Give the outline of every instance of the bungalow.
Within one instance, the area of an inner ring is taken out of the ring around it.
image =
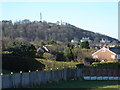
[[[100,49],[94,53],[92,55],[93,58],[98,60],[99,61],[103,62],[104,61],[111,61],[120,60],[120,47],[114,47],[108,48],[104,47]]]

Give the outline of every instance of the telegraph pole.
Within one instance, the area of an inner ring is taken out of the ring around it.
[[[42,13],[40,11],[40,22],[42,22]]]

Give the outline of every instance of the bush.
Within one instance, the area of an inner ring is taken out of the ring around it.
[[[76,64],[77,68],[84,68],[84,64],[77,64],[77,66]]]
[[[115,61],[111,62],[95,62],[91,64],[91,67],[97,68],[101,68],[112,69],[118,69],[120,66],[119,62]]]
[[[55,56],[49,53],[44,53],[43,56],[43,58],[50,60],[48,59],[52,60],[55,60]]]
[[[64,55],[66,59],[66,61],[70,61],[74,60],[74,56],[72,52],[72,48],[68,47],[66,47],[64,53]]]
[[[57,52],[56,59],[56,61],[65,61],[65,57],[63,52]]]
[[[87,41],[85,41],[81,43],[80,46],[82,48],[89,49],[89,42]]]
[[[53,44],[57,44],[58,43],[54,40],[51,40],[47,42],[47,45]]]
[[[36,52],[36,50],[35,46],[25,41],[21,40],[16,40],[12,41],[8,44],[7,49],[9,51],[13,53],[11,54],[18,56],[22,56],[27,57],[25,56],[29,57],[27,56],[32,57],[34,57]]]

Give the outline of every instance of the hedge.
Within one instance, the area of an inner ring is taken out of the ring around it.
[[[97,68],[102,68],[105,69],[103,68],[110,69],[116,69],[120,68],[120,63],[117,61],[113,61],[109,62],[93,62],[90,67]]]
[[[25,57],[27,58],[23,57],[15,56],[7,54],[3,54],[2,57],[2,69],[11,71],[12,72],[16,71],[15,72],[17,71],[18,73],[19,71],[28,72],[29,70],[34,71],[38,69],[39,70],[46,68],[45,67],[45,65],[39,62],[33,58],[31,58]]]

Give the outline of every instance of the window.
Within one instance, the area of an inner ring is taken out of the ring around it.
[[[115,55],[111,55],[111,58],[114,59],[115,59]]]

